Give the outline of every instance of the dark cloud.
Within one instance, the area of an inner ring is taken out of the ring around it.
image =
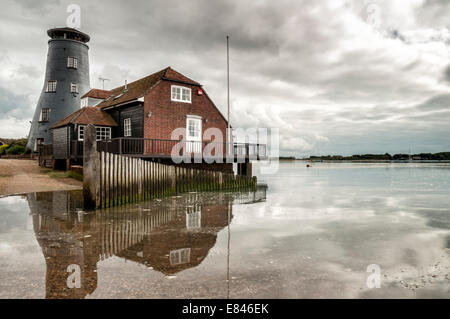
[[[231,35],[232,123],[234,127],[279,127],[284,150],[289,153],[349,153],[389,151],[407,144],[419,145],[424,150],[440,151],[450,147],[449,142],[435,137],[450,132],[443,124],[450,115],[446,112],[448,99],[449,63],[447,19],[450,9],[448,3],[437,1],[374,0],[370,9],[361,1],[340,0],[262,1],[249,3],[235,0],[220,1],[196,0],[185,2],[176,0],[126,1],[77,1],[81,8],[81,29],[90,35],[91,86],[101,87],[98,76],[108,77],[107,88],[122,85],[125,80],[132,81],[170,65],[177,70],[201,82],[222,112],[226,114],[225,36]],[[72,1],[7,1],[0,16],[0,39],[5,46],[0,51],[3,68],[0,72],[0,110],[19,119],[30,113],[29,103],[37,100],[42,84],[47,38],[45,32],[47,28],[66,24],[66,7]],[[380,24],[373,26],[370,14],[379,10]],[[21,114],[15,113],[11,106],[27,109]]]
[[[450,94],[443,94],[432,97],[423,103],[422,103],[414,107],[415,110],[422,111],[433,111],[450,110]]]
[[[450,64],[444,71],[444,77],[445,81],[450,82]]]

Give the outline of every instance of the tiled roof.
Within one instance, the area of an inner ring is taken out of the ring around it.
[[[168,80],[170,80],[182,82],[188,84],[200,86],[200,83],[197,82],[190,79],[186,77],[180,73],[174,70],[170,67],[168,67],[164,70],[166,71],[163,76],[163,79]]]
[[[96,107],[84,107],[79,110],[73,113],[57,123],[51,127],[52,129],[65,126],[69,124],[85,124],[83,125],[91,124],[99,126],[117,126],[117,124],[111,116],[107,113]]]
[[[149,91],[158,81],[162,80],[166,80],[180,82],[193,85],[200,86],[200,84],[188,78],[169,67],[143,78],[133,82],[127,84],[127,89],[125,92],[125,86],[121,86],[111,90],[111,94],[109,98],[105,99],[103,102],[99,103],[96,107],[102,108],[102,109],[138,99],[146,95]]]
[[[80,98],[83,98],[88,97],[98,99],[106,99],[110,94],[111,96],[111,91],[106,90],[96,89],[94,88],[89,91]]]

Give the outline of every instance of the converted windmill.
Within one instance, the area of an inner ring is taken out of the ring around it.
[[[90,90],[89,67],[89,58],[88,53],[89,47],[85,44],[91,39],[88,35],[72,28],[55,28],[47,31],[47,33],[51,39],[48,42],[48,51],[44,86],[37,104],[31,125],[27,147],[33,151],[37,150],[38,145],[52,144],[50,127],[54,124],[76,111],[80,108],[80,97]]]

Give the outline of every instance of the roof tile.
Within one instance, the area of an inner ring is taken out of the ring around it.
[[[106,99],[110,94],[111,96],[111,91],[105,90],[97,89],[93,88],[95,89],[92,89],[82,96],[81,98],[89,97],[97,99]]]
[[[51,127],[52,129],[65,126],[71,124],[85,124],[83,125],[91,124],[99,126],[117,126],[117,124],[113,118],[107,113],[96,107],[84,107],[79,110],[73,113],[55,124]]]

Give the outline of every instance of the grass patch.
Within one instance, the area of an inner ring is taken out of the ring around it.
[[[57,179],[66,178],[72,178],[79,181],[83,181],[83,176],[73,171],[64,171],[66,172],[60,171],[55,171],[49,170],[49,171],[45,173],[48,173],[49,177]]]
[[[82,182],[83,180],[83,175],[73,171],[69,171],[67,172],[68,176],[69,177],[75,179]]]

